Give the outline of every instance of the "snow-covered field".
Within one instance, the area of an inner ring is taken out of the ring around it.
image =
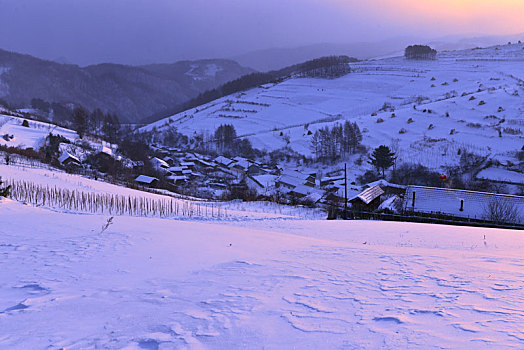
[[[0,347],[5,348],[192,348],[482,348],[522,348],[524,341],[523,261],[524,240],[521,232],[395,223],[268,220],[251,223],[208,223],[126,217],[116,217],[106,230],[107,217],[58,213],[3,200],[0,205],[0,264]]]
[[[286,215],[249,213],[249,205],[224,220],[147,218],[66,212],[33,206],[4,199],[0,201],[0,349],[62,349],[108,348],[149,349],[193,348],[465,348],[521,348],[524,344],[524,276],[523,268],[524,236],[520,231],[384,222],[305,220],[290,212]],[[46,171],[3,166],[0,171],[5,177],[14,176],[57,186],[87,190],[118,191],[116,186],[59,173],[53,178]]]
[[[32,120],[28,120],[29,127],[22,126],[23,118],[14,117],[0,114],[0,141],[0,145],[5,145],[10,147],[31,148],[38,150],[44,143],[47,136],[51,133],[55,135],[61,135],[71,141],[75,141],[78,137],[77,132],[51,124]],[[14,138],[8,141],[1,137],[6,134],[14,136]]]
[[[271,150],[286,146],[289,138],[289,146],[300,153],[309,155],[312,135],[307,135],[321,127],[348,120],[357,122],[364,134],[363,145],[374,148],[381,144],[393,146],[402,162],[420,163],[434,169],[457,164],[460,157],[459,149],[490,157],[504,164],[509,160],[514,161],[514,154],[524,144],[524,103],[522,99],[524,92],[524,44],[515,44],[488,48],[440,53],[436,61],[408,61],[400,57],[351,63],[353,73],[335,80],[310,79],[289,79],[279,84],[264,86],[226,97],[159,121],[141,129],[145,131],[161,131],[174,127],[189,135],[202,131],[213,132],[220,124],[234,124],[238,134],[249,138],[255,147]],[[395,109],[381,110],[385,103]]]

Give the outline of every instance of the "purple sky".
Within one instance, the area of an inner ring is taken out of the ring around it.
[[[0,48],[29,54],[50,59],[65,58],[70,62],[83,65],[100,62],[114,62],[132,64],[159,62],[171,62],[182,59],[228,57],[258,49],[277,47],[291,47],[322,42],[341,43],[364,41],[377,41],[388,37],[405,36],[433,37],[451,34],[475,33],[478,27],[473,20],[469,26],[454,26],[443,20],[441,27],[435,17],[428,26],[418,20],[412,20],[413,14],[397,13],[398,6],[388,6],[401,2],[408,9],[410,0],[368,0],[364,1],[348,0],[286,0],[0,0]],[[506,33],[521,28],[505,28],[494,25],[486,27],[490,34]],[[465,0],[462,10],[467,11],[469,0]],[[432,9],[418,9],[429,13]],[[478,0],[485,3],[490,1]]]

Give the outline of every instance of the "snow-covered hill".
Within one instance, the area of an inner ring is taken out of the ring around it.
[[[43,145],[47,136],[51,133],[54,135],[60,135],[72,142],[79,138],[75,131],[57,126],[53,124],[32,120],[14,116],[1,114],[0,110],[0,145],[4,145],[9,147],[30,148],[37,150]],[[23,126],[24,120],[26,121],[28,126]]]
[[[256,147],[271,150],[286,146],[289,138],[289,146],[300,153],[309,154],[312,135],[307,135],[323,126],[345,121],[356,121],[364,133],[363,145],[373,148],[381,144],[393,145],[401,161],[421,163],[433,169],[458,163],[460,149],[488,156],[501,162],[514,161],[514,152],[520,149],[524,143],[524,45],[515,44],[479,49],[439,53],[437,61],[408,61],[400,57],[351,63],[352,73],[339,79],[329,80],[296,78],[287,80],[279,84],[263,86],[223,98],[146,126],[140,130],[161,132],[173,127],[188,135],[202,131],[213,132],[220,124],[234,124],[238,134],[249,138]]]

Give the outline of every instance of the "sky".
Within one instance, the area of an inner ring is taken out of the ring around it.
[[[260,49],[279,47],[293,47],[319,43],[345,43],[375,41],[397,37],[435,38],[450,35],[474,36],[524,33],[524,0],[285,0],[0,0],[0,48],[48,59],[59,59],[81,65],[103,62],[134,64],[172,62],[183,59],[229,57]]]

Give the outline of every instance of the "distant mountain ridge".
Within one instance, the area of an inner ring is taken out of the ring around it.
[[[262,49],[231,57],[235,61],[242,65],[250,67],[263,72],[278,69],[319,57],[333,55],[345,55],[362,60],[388,56],[402,55],[406,46],[414,44],[420,44],[429,45],[439,51],[448,50],[459,50],[477,47],[486,47],[520,40],[524,41],[524,33],[511,35],[490,35],[465,37],[461,36],[449,36],[432,39],[426,39],[412,36],[406,37],[391,38],[374,42],[332,43],[323,43],[307,45],[296,47],[274,48]]]
[[[182,61],[170,64],[155,64],[140,66],[131,66],[115,64],[100,64],[83,67],[44,60],[27,55],[0,50],[0,98],[15,107],[28,107],[34,97],[50,102],[79,104],[90,110],[100,107],[103,111],[117,113],[123,122],[133,123],[171,106],[185,102],[197,96],[202,92],[213,88],[244,75],[254,72],[253,69],[240,66],[237,62],[227,59],[213,59],[193,61]]]

